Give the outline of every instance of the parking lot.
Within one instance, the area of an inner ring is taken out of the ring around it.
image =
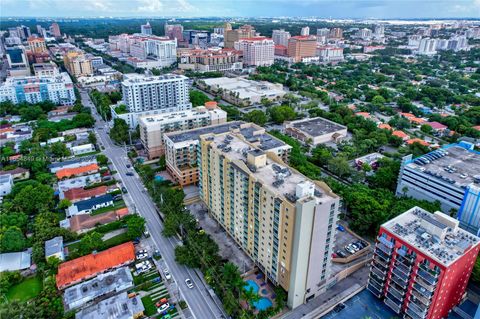
[[[350,244],[359,240],[359,239],[352,234],[345,230],[343,231],[338,230],[338,232],[335,239],[335,245],[334,252],[340,251],[344,253],[347,257],[351,255],[352,254],[345,250],[345,246],[349,245]],[[338,256],[341,257],[343,256]]]
[[[357,318],[362,319],[366,318],[377,319],[386,319],[397,318],[398,316],[380,300],[374,297],[368,290],[365,289],[344,303],[345,308],[341,309],[343,307],[339,307],[322,317],[322,319],[350,319]]]
[[[210,234],[219,247],[221,257],[230,261],[236,264],[241,272],[243,273],[253,268],[254,265],[251,259],[238,247],[236,243],[212,217],[208,216],[207,209],[203,203],[198,202],[187,207],[198,221],[200,226],[204,229],[206,233]]]

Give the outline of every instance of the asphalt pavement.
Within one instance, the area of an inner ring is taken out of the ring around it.
[[[128,195],[135,206],[135,210],[146,219],[147,228],[151,235],[153,241],[160,252],[163,260],[169,269],[173,279],[177,282],[180,294],[187,304],[194,319],[205,319],[228,318],[217,298],[215,299],[210,295],[206,284],[198,271],[176,263],[174,251],[179,242],[175,239],[162,237],[163,225],[156,211],[156,207],[147,192],[138,174],[126,166],[129,162],[125,148],[115,145],[110,139],[108,135],[108,126],[106,122],[101,119],[87,93],[81,91],[82,105],[92,108],[92,114],[96,120],[95,129],[98,139],[105,148],[103,152],[111,161],[124,187],[128,190]],[[194,289],[189,289],[186,285],[184,280],[190,278],[194,284]],[[134,176],[127,176],[126,172],[134,172]]]

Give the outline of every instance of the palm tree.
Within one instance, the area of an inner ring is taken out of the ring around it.
[[[260,295],[259,297],[258,293],[254,292],[253,288],[244,288],[242,291],[242,299],[244,299],[246,301],[247,305],[247,309],[250,310],[252,305],[260,300]]]

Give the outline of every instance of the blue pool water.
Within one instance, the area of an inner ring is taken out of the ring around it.
[[[270,299],[266,298],[260,298],[259,301],[253,303],[254,306],[257,310],[261,311],[266,309],[272,306],[272,302]]]
[[[248,290],[253,290],[254,293],[258,293],[259,289],[259,287],[257,283],[255,281],[251,280],[247,280],[245,283],[245,289]]]

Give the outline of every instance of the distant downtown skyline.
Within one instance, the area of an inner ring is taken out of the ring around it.
[[[212,16],[253,17],[272,17],[313,16],[323,18],[369,18],[384,19],[453,18],[480,18],[480,0],[354,0],[238,0],[234,1],[226,0],[68,0],[1,0],[2,9],[0,13],[0,17],[15,16],[24,17],[146,17],[167,16],[190,17]]]

